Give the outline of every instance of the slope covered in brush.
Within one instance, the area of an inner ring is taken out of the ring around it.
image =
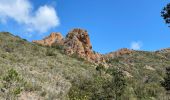
[[[0,98],[4,99],[7,98],[6,94],[7,90],[3,87],[3,82],[4,84],[3,78],[8,72],[8,70],[13,69],[17,71],[27,84],[24,85],[21,93],[21,97],[28,95],[32,96],[36,98],[58,98],[62,99],[64,98],[68,98],[67,95],[69,91],[72,86],[72,82],[79,82],[79,78],[89,78],[89,79],[94,76],[92,75],[95,74],[95,67],[94,67],[89,63],[85,61],[79,60],[75,58],[64,55],[60,50],[53,48],[49,48],[37,45],[26,41],[16,36],[14,36],[9,33],[5,32],[1,32],[0,35],[0,87],[5,90],[4,92],[0,91]],[[39,96],[43,93],[43,97]],[[15,91],[10,91],[13,92]],[[15,93],[10,93],[13,94]]]
[[[27,100],[29,96],[29,98],[44,100],[57,100],[55,99],[65,100],[69,99],[74,100],[107,100],[118,99],[123,100],[127,99],[132,100],[167,100],[167,96],[166,91],[161,85],[161,80],[162,82],[165,75],[165,67],[168,67],[170,63],[170,53],[168,49],[154,52],[140,51],[135,51],[128,53],[124,53],[117,56],[111,57],[106,60],[109,67],[105,68],[102,64],[97,65],[89,62],[80,58],[76,55],[68,56],[64,54],[62,48],[55,47],[47,47],[38,45],[27,41],[11,34],[7,32],[1,32],[0,35],[0,100],[11,99],[13,100],[18,99],[22,99]]]

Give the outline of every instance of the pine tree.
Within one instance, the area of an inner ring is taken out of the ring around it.
[[[161,15],[165,21],[166,24],[170,24],[170,3],[166,5],[161,12]],[[170,27],[170,26],[169,25],[169,27]]]

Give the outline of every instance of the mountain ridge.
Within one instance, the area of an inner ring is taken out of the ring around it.
[[[161,83],[164,79],[166,73],[165,69],[169,66],[170,62],[170,49],[165,49],[151,52],[147,51],[138,51],[134,50],[129,52],[130,51],[125,49],[119,50],[122,52],[113,52],[110,58],[106,60],[108,67],[104,67],[100,64],[96,64],[85,59],[82,59],[78,56],[72,55],[68,55],[63,52],[63,48],[52,46],[45,46],[39,45],[35,43],[29,42],[19,37],[6,32],[1,32],[0,35],[0,99],[5,100],[10,98],[13,100],[17,99],[20,100],[29,100],[29,98],[44,100],[84,100],[110,100],[115,99],[119,97],[122,100],[128,99],[131,100],[168,100],[168,95],[166,90],[161,85]],[[13,73],[9,73],[11,72],[18,73],[20,81],[16,81],[10,80],[14,84],[9,88],[5,87],[8,81],[4,79]],[[118,86],[123,86],[121,92],[119,96],[117,94],[117,88],[119,91],[120,87]],[[121,84],[127,84],[124,86]],[[118,72],[120,74],[115,74]]]

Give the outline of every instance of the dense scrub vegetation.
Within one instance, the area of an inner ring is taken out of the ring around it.
[[[59,99],[63,100],[67,99],[74,100],[114,100],[112,99],[121,100],[168,100],[168,95],[166,89],[162,86],[162,82],[166,82],[166,68],[170,63],[170,52],[154,52],[136,51],[131,54],[113,58],[107,61],[110,66],[109,68],[105,68],[101,65],[97,66],[82,59],[81,59],[76,55],[69,57],[61,52],[62,47],[45,47],[34,44],[20,38],[12,35],[6,32],[2,32],[0,35],[0,96],[0,100],[4,100],[8,98],[13,98],[14,100],[22,97],[23,95],[31,93],[32,98],[37,99],[39,98],[43,100],[52,100]]]

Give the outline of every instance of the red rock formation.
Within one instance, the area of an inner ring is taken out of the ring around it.
[[[105,58],[112,58],[121,56],[126,54],[130,54],[134,51],[126,48],[123,48],[115,52],[111,52],[111,53],[105,55]]]
[[[63,39],[62,35],[59,33],[53,33],[49,36],[42,40],[36,41],[32,41],[35,43],[45,46],[51,46],[62,45],[64,48],[64,52],[69,55],[77,54],[80,57],[87,59],[89,61],[97,63],[105,62],[105,61],[102,56],[101,54],[95,53],[93,52],[92,47],[89,36],[86,30],[80,29],[74,29],[68,33],[65,39]]]
[[[126,54],[130,54],[134,51],[126,48],[123,48],[121,49],[116,52],[116,56],[120,56]]]
[[[66,53],[70,55],[75,54],[76,54],[81,57],[85,58],[90,61],[97,62],[95,63],[103,61],[102,60],[102,56],[99,54],[93,52],[92,47],[89,36],[86,30],[78,29],[74,29],[68,33],[65,40],[64,45],[65,49],[64,49]]]
[[[104,55],[97,53],[95,53],[92,49],[92,47],[89,36],[86,30],[80,29],[74,29],[68,33],[65,39],[64,39],[60,33],[51,33],[50,36],[47,37],[42,40],[36,41],[32,41],[35,43],[45,46],[53,46],[62,45],[65,53],[68,55],[72,55],[75,54],[82,58],[84,58],[89,61],[92,62],[97,63],[101,63],[106,64],[105,62],[111,58],[117,57],[120,56],[127,54],[131,54],[133,51],[126,48],[121,49],[115,52],[112,52],[108,54]]]
[[[54,32],[50,34],[51,35],[47,37],[42,40],[37,40],[32,42],[45,46],[50,46],[55,43],[62,44],[63,42],[63,35],[62,37],[61,33],[56,33]]]
[[[75,29],[71,31],[71,33],[70,31],[66,37],[64,44],[64,45],[66,49],[65,49],[68,54],[78,53],[76,54],[83,56],[90,55],[92,51],[92,46],[91,46],[89,37],[86,31],[84,30],[79,29]]]

